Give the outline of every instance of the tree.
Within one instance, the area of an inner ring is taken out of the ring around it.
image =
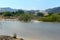
[[[51,12],[48,12],[48,15],[50,16],[55,13]]]
[[[21,14],[24,14],[24,11],[23,10],[19,10],[14,13],[17,15],[17,16]]]
[[[30,21],[32,17],[30,15],[26,14],[22,14],[19,16],[19,20],[26,21]]]
[[[37,16],[44,16],[44,14],[40,12],[39,13],[38,11]]]
[[[1,15],[6,16],[12,16],[12,13],[10,12],[5,12]]]
[[[4,12],[0,12],[0,15],[4,14],[2,13]]]
[[[23,10],[19,10],[14,13],[16,17],[17,16],[21,16],[19,15],[24,14],[24,11]]]
[[[60,15],[60,11],[59,13],[56,14]]]

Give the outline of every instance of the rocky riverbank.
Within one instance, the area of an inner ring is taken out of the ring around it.
[[[18,38],[14,36],[12,38],[12,36],[0,35],[0,40],[25,40],[22,38]]]

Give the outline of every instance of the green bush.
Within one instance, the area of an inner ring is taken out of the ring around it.
[[[8,12],[5,12],[1,15],[6,16],[12,16],[12,13]]]
[[[30,21],[32,17],[30,15],[26,14],[22,14],[19,16],[19,20],[26,21]]]
[[[39,13],[38,11],[37,16],[44,16],[44,14],[40,12]]]
[[[56,14],[46,17],[41,17],[37,20],[42,21],[52,22],[59,21],[60,23],[60,15],[54,15]]]

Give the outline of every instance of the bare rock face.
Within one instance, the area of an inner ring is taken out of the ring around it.
[[[23,38],[17,38],[9,36],[7,36],[1,35],[0,38],[0,40],[23,40]]]

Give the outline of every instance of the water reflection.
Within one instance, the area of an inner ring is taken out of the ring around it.
[[[57,23],[45,22],[36,23],[32,22],[27,22],[27,23],[16,21],[1,21],[0,24],[0,28],[1,26],[0,30],[0,34],[11,35],[15,33],[19,34],[17,35],[21,37],[22,37],[26,40],[60,40],[60,23]]]

